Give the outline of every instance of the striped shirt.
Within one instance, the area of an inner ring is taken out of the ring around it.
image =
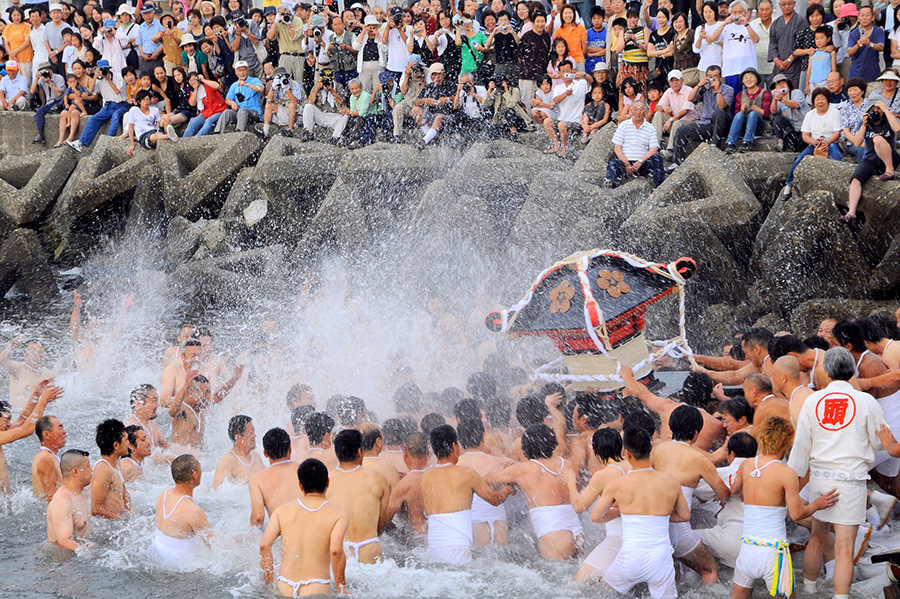
[[[648,152],[650,148],[658,148],[659,146],[654,127],[645,120],[639,128],[635,127],[633,119],[629,119],[619,125],[613,137],[613,144],[622,146],[623,152],[627,159],[632,162],[641,158]]]

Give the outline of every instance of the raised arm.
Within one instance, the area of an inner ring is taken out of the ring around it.
[[[623,366],[620,373],[625,383],[625,392],[638,398],[649,409],[662,417],[675,402],[668,398],[664,398],[653,393],[643,384],[636,380],[630,367]]]

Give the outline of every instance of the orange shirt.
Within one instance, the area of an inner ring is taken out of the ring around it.
[[[584,26],[576,24],[564,24],[554,31],[554,37],[562,37],[567,43],[570,57],[577,63],[584,63],[585,59],[581,44],[582,38],[587,33]]]
[[[2,37],[7,40],[6,47],[9,52],[16,49],[28,39],[31,31],[31,25],[25,22],[17,24],[8,24],[4,30]],[[33,48],[29,45],[26,49],[19,52],[15,59],[17,62],[32,62],[34,55]]]

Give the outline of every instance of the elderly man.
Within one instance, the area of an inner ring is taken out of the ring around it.
[[[868,82],[872,82],[879,76],[880,56],[884,50],[886,38],[884,29],[876,25],[873,7],[864,5],[859,11],[859,27],[849,33],[847,52],[851,59],[849,77],[862,77]]]
[[[757,70],[761,76],[764,87],[767,87],[773,75],[774,64],[768,57],[769,42],[770,38],[769,32],[773,21],[773,7],[772,0],[759,0],[756,12],[757,18],[751,21],[751,25],[758,35],[758,41],[754,44],[757,61]]]
[[[238,80],[232,84],[227,93],[226,102],[229,108],[223,112],[216,125],[215,132],[224,133],[227,126],[236,121],[235,130],[239,132],[245,131],[250,122],[256,123],[260,121],[260,112],[262,105],[262,99],[265,87],[261,80],[256,77],[249,77],[249,68],[246,62],[238,61],[235,65],[235,70]]]
[[[349,113],[345,113],[345,100],[336,89],[333,69],[326,67],[320,70],[320,77],[310,92],[306,104],[303,108],[303,124],[307,138],[311,138],[316,124],[334,130],[329,142],[336,144],[341,137],[349,119]]]
[[[280,66],[275,69],[271,87],[266,96],[263,131],[265,137],[269,137],[270,127],[272,122],[282,127],[287,126],[286,135],[291,136],[295,125],[303,92],[301,83],[291,78],[287,70]]]
[[[669,137],[665,153],[670,153],[674,148],[675,134],[682,125],[697,119],[697,114],[694,108],[694,104],[687,99],[693,88],[684,84],[683,73],[677,69],[673,69],[668,76],[670,88],[665,91],[657,105],[657,109],[652,121],[653,126],[656,132],[659,143],[667,132]]]
[[[404,117],[413,109],[414,105],[426,83],[425,68],[419,55],[411,53],[406,70],[400,81],[400,92],[404,98],[392,108],[393,132],[394,138],[398,138],[401,134]]]
[[[801,62],[793,53],[796,46],[797,34],[808,26],[806,19],[795,11],[796,0],[780,0],[779,5],[783,15],[774,20],[769,32],[770,39],[768,55],[768,59],[774,62],[775,67],[774,74],[783,74],[792,82],[795,89],[799,87],[801,71]]]
[[[659,146],[653,126],[645,120],[647,108],[643,101],[637,101],[632,104],[632,118],[620,124],[613,137],[613,141],[616,158],[611,159],[608,165],[606,177],[603,183],[605,188],[613,188],[619,185],[626,176],[651,175],[655,187],[661,184],[665,178],[662,158],[658,153]]]
[[[436,138],[444,121],[451,121],[453,117],[455,90],[452,85],[444,81],[444,67],[442,63],[436,62],[429,67],[429,73],[431,77],[431,83],[425,85],[413,108],[412,115],[424,132],[424,137],[417,145],[421,149]],[[430,126],[427,121],[431,121]]]
[[[25,76],[19,74],[19,65],[15,60],[10,60],[5,63],[6,75],[0,79],[0,109],[4,110],[19,111],[29,110],[29,84]]]
[[[140,72],[146,72],[153,73],[156,66],[164,66],[162,58],[163,50],[161,40],[164,29],[157,17],[154,4],[150,2],[144,2],[140,10],[143,21],[139,27],[135,43],[140,59]]]
[[[875,451],[883,448],[877,433],[884,423],[883,411],[876,399],[867,393],[857,391],[848,381],[855,376],[856,364],[851,352],[843,348],[833,348],[826,352],[823,363],[828,385],[808,398],[800,412],[793,448],[788,463],[800,477],[809,476],[809,498],[811,502],[835,488],[840,493],[836,505],[819,511],[812,518],[811,536],[804,556],[804,587],[807,592],[814,592],[822,564],[825,541],[832,529],[834,533],[834,549],[836,564],[833,577],[835,599],[848,599],[853,575],[854,544],[859,525],[866,523],[867,488],[868,472],[873,468]]]
[[[832,71],[827,75],[826,82],[826,86],[829,91],[829,104],[840,111],[849,99],[845,86],[845,81],[839,71]]]
[[[706,72],[707,77],[691,90],[687,100],[695,104],[699,99],[702,103],[702,107],[698,121],[681,127],[675,137],[674,163],[667,169],[670,173],[684,161],[688,154],[687,149],[692,142],[705,141],[718,145],[721,140],[727,136],[732,118],[731,108],[735,93],[733,88],[722,81],[722,69],[718,66],[710,66]]]

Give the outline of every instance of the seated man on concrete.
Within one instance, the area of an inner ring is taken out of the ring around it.
[[[605,188],[614,188],[621,184],[626,176],[652,176],[654,187],[662,183],[666,177],[662,157],[658,154],[659,146],[654,127],[646,121],[647,106],[643,101],[634,101],[631,106],[632,118],[621,123],[613,137],[614,150],[617,157],[610,160],[603,184]]]
[[[239,60],[235,65],[235,70],[238,80],[230,86],[226,96],[226,103],[229,107],[222,114],[217,123],[215,131],[219,133],[224,133],[227,127],[235,122],[235,131],[241,132],[246,131],[249,124],[260,122],[260,113],[265,86],[259,78],[249,76],[250,70],[247,63]]]
[[[19,74],[19,66],[17,61],[13,60],[9,60],[5,64],[6,75],[0,79],[0,110],[19,111],[29,110],[30,106],[29,84],[25,75]]]
[[[309,93],[307,102],[303,109],[303,124],[307,138],[311,138],[315,125],[334,130],[329,143],[336,143],[340,138],[349,119],[349,113],[343,113],[346,107],[345,100],[334,86],[334,71],[329,66],[320,70],[319,79]]]
[[[675,136],[673,163],[667,170],[671,172],[687,158],[688,147],[692,142],[707,141],[717,146],[728,135],[732,118],[732,105],[735,94],[734,89],[723,81],[721,67],[714,65],[706,69],[706,77],[689,93],[688,100],[699,107],[700,116],[697,122],[681,127]]]

